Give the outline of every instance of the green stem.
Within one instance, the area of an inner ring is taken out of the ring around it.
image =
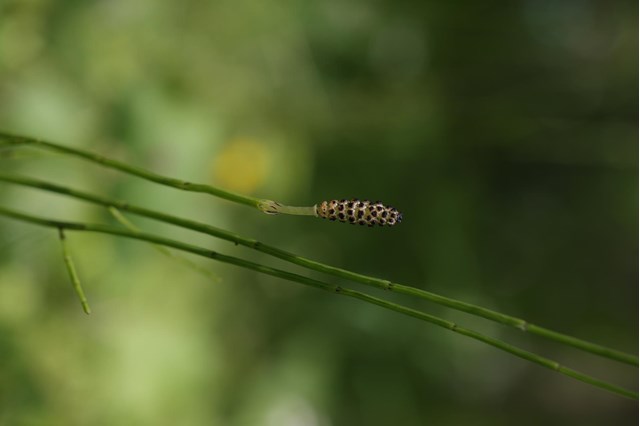
[[[617,386],[563,366],[555,361],[515,347],[505,342],[459,326],[454,323],[432,315],[381,299],[360,292],[281,270],[269,267],[234,257],[221,254],[214,251],[150,234],[134,232],[127,230],[102,225],[70,222],[47,219],[30,215],[0,207],[0,215],[43,226],[65,229],[114,235],[159,244],[219,261],[320,289],[336,294],[340,294],[354,298],[422,320],[493,346],[506,352],[591,385],[631,399],[638,399],[637,393]]]
[[[153,245],[154,248],[160,253],[165,256],[181,263],[185,266],[216,282],[221,280],[209,270],[204,268],[187,258],[173,253],[165,247],[160,245]],[[108,209],[112,216],[123,226],[133,232],[141,232],[141,230],[130,221],[118,210],[114,207],[109,207]]]
[[[473,315],[481,317],[563,344],[597,355],[638,367],[638,357],[535,325],[518,318],[497,312],[475,305],[446,297],[423,290],[377,278],[360,274],[314,261],[257,241],[205,224],[169,215],[123,202],[102,197],[31,178],[0,174],[0,181],[41,189],[81,199],[92,203],[125,211],[203,233],[254,249],[281,259],[310,269],[364,284],[370,286],[416,297]]]
[[[263,200],[223,190],[209,185],[193,183],[167,177],[139,168],[129,165],[125,163],[83,150],[65,146],[37,139],[0,132],[0,139],[10,145],[21,146],[32,146],[66,154],[82,158],[101,165],[108,168],[115,169],[160,184],[187,191],[195,192],[206,193],[237,203],[260,209]]]
[[[91,152],[25,136],[15,135],[0,131],[0,139],[10,146],[31,146],[78,157],[98,164],[105,167],[118,170],[160,184],[186,191],[206,193],[237,203],[250,206],[268,214],[280,214],[317,216],[315,206],[307,206],[303,207],[289,206],[267,199],[260,199],[220,189],[210,185],[194,183],[171,178],[109,158]]]
[[[81,303],[82,307],[84,311],[87,315],[91,313],[91,310],[89,306],[88,301],[86,297],[82,288],[80,280],[73,262],[68,249],[66,242],[66,238],[63,227],[59,227],[59,238],[61,245],[63,253],[64,262],[67,270],[69,274],[72,284],[77,295]]]

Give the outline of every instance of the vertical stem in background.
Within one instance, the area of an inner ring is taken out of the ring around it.
[[[61,227],[59,227],[59,237],[61,244],[65,265],[68,272],[73,285],[74,289],[80,300],[83,309],[86,314],[90,314],[91,312],[88,302],[83,290],[77,273],[73,262],[68,250],[66,243],[66,237],[64,233],[64,229]]]

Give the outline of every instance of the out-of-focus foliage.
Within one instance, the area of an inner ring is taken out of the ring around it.
[[[0,3],[0,128],[97,151],[171,176],[214,184],[295,205],[310,205],[328,198],[357,197],[383,200],[402,209],[405,222],[391,229],[364,229],[302,217],[272,217],[203,195],[184,194],[70,159],[30,150],[0,151],[0,168],[104,194],[216,225],[334,265],[398,281],[497,309],[548,327],[632,352],[637,348],[638,253],[637,2],[581,0],[471,1],[137,1],[5,0]],[[148,245],[101,236],[68,233],[69,243],[94,312],[86,318],[71,289],[54,231],[1,219],[0,224],[0,425],[222,424],[227,425],[636,424],[637,404],[581,384],[467,339],[396,314],[245,271],[194,258],[221,278],[217,283],[159,254]],[[637,386],[637,371],[429,305],[425,309],[632,388]],[[100,208],[40,192],[0,185],[0,203],[53,217],[112,223],[113,219]],[[129,216],[140,228],[270,264],[298,269],[233,245]]]

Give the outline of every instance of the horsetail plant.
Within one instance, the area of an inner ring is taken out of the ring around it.
[[[541,336],[550,340],[631,365],[638,366],[638,357],[531,324],[523,320],[478,306],[386,280],[367,276],[310,260],[242,236],[208,225],[173,216],[42,181],[13,175],[0,175],[0,181],[33,187],[74,197],[110,208],[129,212],[204,233],[245,246],[311,269],[379,288],[420,298]],[[119,171],[182,190],[206,193],[237,203],[250,206],[268,214],[308,215],[355,224],[374,226],[392,226],[402,220],[402,214],[392,207],[376,202],[353,200],[336,200],[326,201],[310,207],[293,207],[272,201],[245,196],[207,185],[192,183],[170,178],[86,151],[27,137],[12,135],[0,132],[0,140],[10,146],[31,146],[82,158]],[[234,258],[130,229],[126,231],[97,225],[62,222],[39,218],[0,208],[0,214],[33,223],[65,229],[81,230],[107,233],[151,242],[206,256],[272,275],[353,297],[433,323],[504,350],[510,353],[577,379],[628,397],[637,399],[637,394],[571,370],[556,363],[476,332],[460,328],[455,324],[431,315],[361,293],[324,283],[297,275]]]
[[[350,200],[338,200],[324,201],[311,207],[300,207],[290,206],[267,199],[260,199],[224,190],[205,184],[199,184],[171,178],[87,151],[57,144],[34,138],[9,134],[0,131],[0,140],[11,146],[30,146],[82,158],[104,166],[160,184],[186,191],[205,193],[233,202],[256,208],[264,213],[273,215],[278,214],[313,216],[355,224],[374,226],[374,224],[391,226],[402,220],[402,215],[394,207],[387,207],[378,201],[372,204],[368,201]]]

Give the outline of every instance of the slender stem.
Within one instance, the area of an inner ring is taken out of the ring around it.
[[[0,207],[0,215],[42,226],[73,230],[107,234],[159,244],[219,261],[225,263],[231,264],[283,279],[354,298],[422,320],[493,346],[506,352],[599,388],[633,399],[638,399],[637,393],[600,380],[593,377],[565,367],[555,361],[515,347],[505,342],[459,326],[454,323],[432,315],[359,292],[306,277],[223,254],[210,250],[150,234],[142,233],[96,224],[78,223],[54,220],[34,216]]]
[[[224,190],[210,185],[194,183],[171,178],[100,155],[91,152],[25,136],[15,135],[0,131],[0,140],[11,146],[27,145],[74,156],[93,162],[105,167],[115,169],[157,183],[186,191],[206,193],[234,202],[253,207],[265,213],[270,214],[306,215],[316,216],[315,206],[303,207],[289,206],[266,199],[260,199]]]
[[[81,283],[67,246],[63,227],[59,227],[59,238],[63,253],[64,262],[75,291],[81,303],[83,310],[88,316],[91,312],[87,299],[82,288]]]
[[[161,245],[152,245],[156,250],[163,255],[177,261],[210,279],[219,283],[220,279],[208,269],[206,269],[184,257],[173,253],[168,249]],[[118,210],[114,207],[109,207],[108,210],[115,219],[126,228],[133,232],[141,232],[141,230],[130,221]]]
[[[255,198],[220,189],[209,185],[193,183],[163,176],[147,170],[129,165],[125,163],[83,150],[28,137],[10,134],[0,131],[0,139],[11,145],[21,145],[32,146],[62,153],[82,158],[101,165],[105,167],[115,169],[153,182],[187,191],[195,192],[206,193],[237,203],[257,208],[261,205],[262,200]]]
[[[535,325],[518,318],[497,312],[475,305],[446,297],[416,288],[353,272],[314,261],[257,241],[205,224],[177,217],[137,206],[124,202],[110,199],[31,178],[0,174],[0,181],[46,190],[84,200],[92,203],[125,211],[203,233],[242,245],[307,268],[371,286],[416,297],[473,315],[481,317],[563,344],[600,356],[628,364],[638,366],[638,357]]]
[[[561,365],[557,362],[547,358],[539,356],[531,352],[521,349],[497,339],[482,334],[469,329],[463,328],[452,322],[418,311],[361,293],[350,296],[375,304],[427,321],[455,332],[485,343],[517,356],[578,380],[610,391],[618,394],[621,389],[616,386],[610,388],[611,384],[602,381],[585,374]],[[633,399],[637,399],[637,393],[623,389],[625,396]],[[352,291],[344,289],[343,293]]]

